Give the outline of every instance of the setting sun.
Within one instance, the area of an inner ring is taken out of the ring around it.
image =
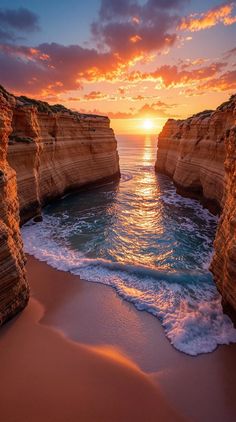
[[[150,131],[154,128],[154,124],[152,120],[150,119],[145,119],[143,122],[143,129],[149,132]]]

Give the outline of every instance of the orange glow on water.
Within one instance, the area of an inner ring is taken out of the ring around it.
[[[150,166],[154,166],[156,148],[155,150],[156,138],[149,136],[145,136],[141,157],[143,168],[142,172],[135,177],[131,191],[133,190],[135,199],[138,203],[132,207],[132,213],[129,208],[123,210],[122,214],[118,216],[120,220],[119,226],[125,227],[125,235],[119,233],[119,237],[122,241],[122,246],[125,257],[124,262],[137,263],[143,265],[152,267],[155,260],[154,252],[147,253],[143,253],[139,243],[142,243],[144,250],[149,241],[149,236],[156,232],[162,234],[164,231],[164,223],[163,210],[160,204],[157,208],[156,199],[158,196],[158,189],[159,189],[154,171],[150,171]],[[130,238],[140,236],[140,242],[131,242],[127,243],[127,232],[130,232]],[[119,262],[123,262],[120,256],[116,256],[116,258]],[[161,259],[165,260],[165,255]],[[138,291],[134,293],[138,296]]]

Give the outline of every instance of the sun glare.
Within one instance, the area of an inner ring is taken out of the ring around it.
[[[150,119],[145,119],[143,122],[143,129],[147,131],[147,132],[151,131],[154,127],[153,121]]]

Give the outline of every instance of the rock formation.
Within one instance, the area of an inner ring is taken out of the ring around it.
[[[189,194],[195,194],[202,197],[210,203],[214,204],[221,208],[223,205],[224,179],[224,172],[225,149],[224,136],[226,131],[234,125],[235,119],[236,96],[233,96],[230,101],[219,106],[215,112],[208,110],[193,116],[185,120],[175,120],[171,119],[167,122],[159,136],[158,145],[158,152],[156,164],[156,170],[168,174],[176,184],[180,191]]]
[[[225,135],[226,156],[225,165],[225,182],[224,205],[223,211],[219,222],[214,245],[215,251],[211,265],[211,270],[213,273],[217,286],[223,297],[223,304],[230,313],[230,308],[236,309],[236,125],[232,129],[227,131]]]
[[[14,170],[10,168],[6,160],[7,154],[7,149],[8,137],[11,131],[12,109],[14,106],[14,99],[8,96],[6,92],[0,90],[0,325],[15,315],[20,310],[24,308],[28,301],[29,292],[24,265],[25,265],[25,258],[23,252],[23,247],[19,227],[19,210],[17,194],[16,175]]]
[[[60,196],[68,191],[75,190],[85,185],[118,179],[120,175],[116,140],[108,118],[103,116],[87,115],[73,112],[61,106],[50,106],[46,103],[32,100],[20,96],[17,100],[17,105],[13,111],[12,125],[13,131],[9,139],[8,160],[11,166],[16,170],[21,220],[23,222],[36,215],[40,215],[41,207],[50,200]]]
[[[120,174],[116,140],[108,118],[103,116],[89,115],[73,112],[60,105],[50,106],[46,103],[29,99],[25,97],[13,97],[0,86],[0,325],[13,316],[28,303],[29,291],[24,267],[25,261],[22,242],[19,229],[20,219],[22,223],[33,217],[40,218],[41,208],[50,200],[60,196],[67,192],[92,184],[118,179]]]
[[[223,303],[227,303],[236,310],[236,179],[236,94],[214,111],[206,111],[195,115],[185,120],[168,120],[159,136],[157,158],[155,167],[157,171],[167,174],[172,178],[180,192],[190,196],[197,195],[203,199],[210,208],[213,203],[219,210],[223,210],[219,224],[214,245],[215,251],[211,267],[212,272],[218,288],[223,297]]]

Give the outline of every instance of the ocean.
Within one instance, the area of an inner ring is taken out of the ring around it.
[[[198,201],[182,197],[176,193],[173,183],[166,175],[155,174],[154,167],[156,155],[157,138],[153,136],[118,136],[118,147],[120,159],[121,179],[119,183],[109,183],[98,188],[68,195],[44,208],[43,221],[39,223],[28,222],[22,229],[22,233],[26,252],[58,269],[71,272],[88,281],[102,283],[112,286],[122,298],[133,303],[138,310],[150,312],[160,321],[167,337],[175,348],[190,355],[196,355],[213,351],[218,345],[236,342],[236,332],[230,319],[222,313],[221,298],[208,270],[213,250],[213,245],[218,219],[201,206]]]

